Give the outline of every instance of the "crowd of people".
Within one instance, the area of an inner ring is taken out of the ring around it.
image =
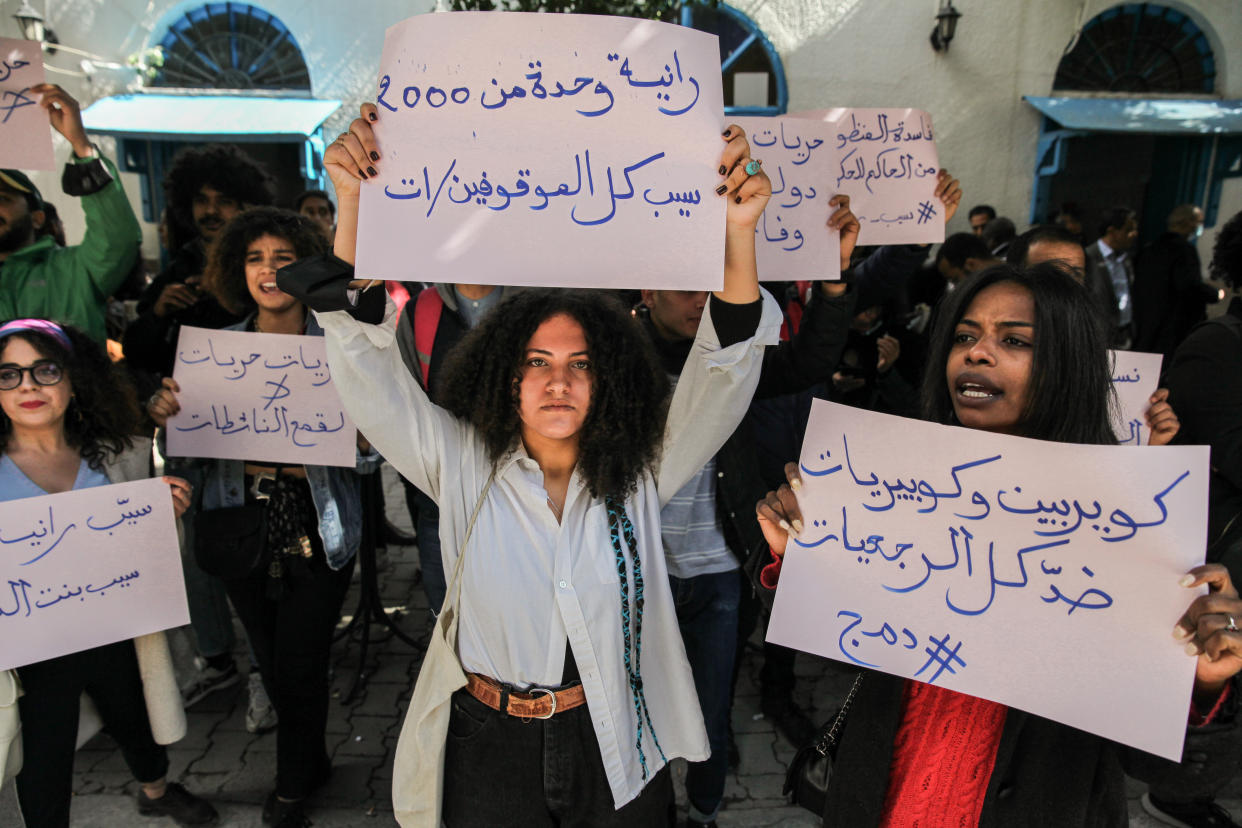
[[[247,679],[247,730],[276,733],[276,773],[261,819],[280,828],[310,825],[306,801],[332,773],[325,745],[331,641],[364,535],[406,544],[414,539],[387,525],[374,473],[386,461],[401,475],[418,544],[423,586],[462,682],[446,682],[429,651],[396,760],[394,795],[399,820],[426,826],[677,825],[669,761],[686,760],[686,828],[715,826],[737,752],[729,722],[741,653],[770,608],[787,538],[802,529],[796,459],[813,398],[969,428],[1069,443],[1115,444],[1109,347],[1164,354],[1164,378],[1145,415],[1152,440],[1212,446],[1208,558],[1181,582],[1209,592],[1188,601],[1174,634],[1198,662],[1183,763],[1170,762],[1004,705],[879,673],[866,675],[845,721],[823,815],[826,825],[1124,825],[1126,773],[1149,783],[1144,808],[1170,825],[1236,825],[1214,799],[1242,763],[1236,675],[1242,668],[1242,603],[1234,586],[1242,570],[1242,298],[1209,323],[1205,309],[1227,292],[1204,278],[1195,243],[1204,219],[1197,205],[1170,205],[1166,233],[1138,248],[1136,212],[1123,206],[1105,211],[1090,245],[1073,205],[1024,230],[985,204],[967,211],[971,230],[931,245],[857,246],[859,226],[845,194],[832,197],[825,232],[839,234],[843,279],[792,283],[756,269],[755,232],[772,187],[740,127],[723,130],[716,196],[726,201],[726,250],[721,291],[498,288],[467,272],[455,283],[391,282],[380,289],[354,267],[361,185],[386,163],[372,129],[383,114],[370,103],[324,154],[335,197],[315,189],[277,207],[271,175],[236,146],[214,143],[183,149],[166,174],[160,232],[166,266],[148,275],[140,259],[140,229],[113,164],[88,139],[74,98],[49,84],[33,90],[72,152],[62,185],[86,215],[83,241],[68,246],[53,207],[22,171],[0,169],[0,502],[150,477],[159,458],[183,532],[180,552],[197,661],[193,675],[174,675],[162,632],[15,668],[0,687],[18,687],[24,758],[15,786],[27,828],[68,826],[79,698],[90,696],[139,784],[137,811],[200,826],[219,820],[213,805],[169,779],[165,746],[184,734],[184,709]],[[163,432],[184,391],[171,375],[182,327],[325,337],[335,385],[358,428],[353,468],[169,456]],[[764,643],[760,709],[796,748],[820,731],[794,700],[794,651]],[[1219,229],[1209,275],[1229,288],[1242,284],[1242,213]],[[942,169],[934,187],[948,223],[963,202],[962,182]],[[233,617],[241,621],[249,664],[236,664]],[[419,730],[439,710],[447,730]],[[260,566],[241,552],[263,549]]]

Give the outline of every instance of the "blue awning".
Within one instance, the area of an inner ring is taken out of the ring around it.
[[[1025,100],[1046,116],[1068,129],[1143,134],[1242,134],[1242,100],[1173,99],[1049,97],[1023,96]]]
[[[96,101],[83,111],[83,120],[87,131],[126,138],[165,140],[210,140],[224,138],[238,142],[268,142],[304,139],[313,134],[341,105],[341,101],[298,98],[257,97],[227,95],[187,95],[131,94],[107,97]]]

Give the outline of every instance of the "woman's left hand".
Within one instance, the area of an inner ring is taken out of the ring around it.
[[[170,486],[174,508],[175,515],[178,519],[183,516],[190,506],[191,500],[192,487],[188,481],[178,477],[165,475],[161,479]]]
[[[750,153],[751,149],[743,129],[735,124],[730,126],[721,134],[726,144],[721,156],[718,173],[723,179],[716,192],[718,196],[727,198],[727,225],[731,231],[735,228],[752,234],[771,195],[771,181]],[[755,171],[748,173],[748,165]]]
[[[1189,588],[1207,585],[1209,592],[1196,598],[1175,625],[1173,635],[1184,642],[1187,655],[1198,655],[1195,684],[1195,695],[1204,705],[1213,703],[1229,679],[1242,670],[1242,632],[1235,622],[1242,619],[1242,603],[1225,567],[1219,564],[1205,564],[1189,571],[1180,583]]]
[[[1165,388],[1159,388],[1149,399],[1150,406],[1145,413],[1146,423],[1150,431],[1149,446],[1159,446],[1168,444],[1176,435],[1180,428],[1180,422],[1172,408],[1167,401],[1169,394],[1169,390]]]

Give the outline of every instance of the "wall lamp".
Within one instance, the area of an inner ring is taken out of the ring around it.
[[[962,15],[952,4],[951,0],[941,0],[941,4],[935,19],[935,26],[930,36],[931,43],[935,51],[947,51],[954,37],[958,20]]]

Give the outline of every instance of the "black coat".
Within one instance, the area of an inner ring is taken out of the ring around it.
[[[1196,248],[1181,233],[1166,232],[1145,248],[1140,254],[1135,264],[1135,276],[1132,294],[1134,309],[1134,349],[1170,355],[1195,325],[1206,318],[1206,305],[1217,301],[1217,289],[1202,281],[1200,260]]]
[[[1008,711],[980,817],[980,828],[1122,826],[1128,825],[1125,773],[1161,787],[1174,786],[1188,798],[1212,796],[1239,769],[1239,742],[1234,724],[1238,705],[1236,686],[1214,724],[1188,731],[1184,762],[1180,765],[1076,729],[1010,707]],[[824,828],[878,825],[886,796],[894,739],[901,721],[903,679],[885,674],[868,672],[848,713],[833,769],[824,816]],[[1117,687],[1117,693],[1142,692],[1142,688]]]

